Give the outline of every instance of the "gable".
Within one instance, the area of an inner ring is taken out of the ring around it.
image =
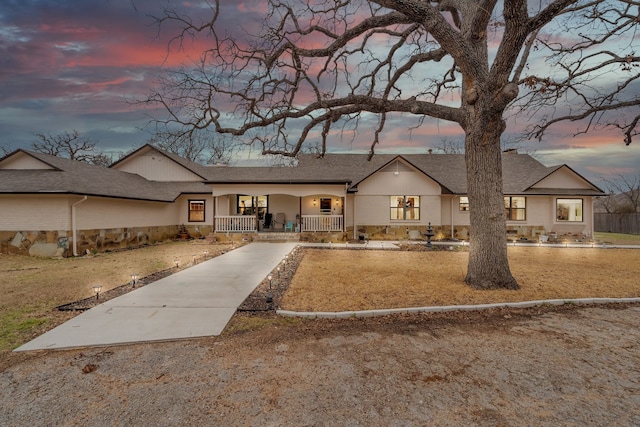
[[[11,155],[0,161],[0,169],[5,170],[55,170],[55,168],[50,165],[31,156],[21,151],[18,151]]]
[[[597,189],[597,188],[568,167],[565,165],[560,167],[548,175],[531,186],[530,189]]]
[[[164,154],[152,147],[145,150],[140,150],[127,158],[113,165],[112,168],[121,171],[139,175],[151,181],[174,182],[185,182],[202,181],[202,178],[188,169],[171,159]]]
[[[375,172],[357,184],[358,192],[359,195],[407,195],[411,194],[420,195],[428,195],[441,194],[441,187],[438,183],[410,164],[399,158],[397,158]]]

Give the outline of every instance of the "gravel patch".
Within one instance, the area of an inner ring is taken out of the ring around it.
[[[640,305],[621,304],[599,307],[549,306],[524,309],[503,308],[480,312],[407,314],[373,318],[295,320],[266,316],[267,325],[251,330],[234,329],[216,338],[78,350],[32,353],[0,373],[0,419],[3,425],[125,426],[134,425],[174,426],[179,425],[349,425],[520,426],[595,425],[640,426]]]

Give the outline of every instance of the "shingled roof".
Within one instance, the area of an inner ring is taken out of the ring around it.
[[[225,184],[347,184],[350,192],[357,192],[358,184],[373,174],[397,160],[407,163],[439,184],[444,194],[466,194],[466,168],[463,154],[377,154],[370,161],[367,154],[327,154],[322,157],[308,154],[300,155],[295,166],[252,167],[204,166],[159,149],[161,153],[202,178],[202,182],[164,182],[150,181],[138,175],[26,150],[18,150],[0,161],[20,152],[49,166],[53,169],[23,170],[0,170],[0,193],[22,194],[41,193],[62,193],[169,202],[173,201],[181,194],[211,194],[211,185]],[[506,153],[502,156],[504,193],[512,195],[603,195],[602,191],[565,165],[546,167],[528,154]],[[532,188],[535,184],[561,168],[567,168],[587,183],[592,188],[572,189],[554,189]]]
[[[322,157],[315,155],[303,154],[299,156],[297,165],[290,167],[210,167],[206,172],[206,182],[211,184],[290,183],[345,183],[349,185],[349,191],[356,192],[358,184],[376,172],[398,160],[403,160],[438,183],[444,193],[455,194],[466,194],[466,170],[464,154],[376,154],[370,161],[367,154],[327,154]],[[502,155],[504,190],[505,194],[566,194],[562,189],[534,189],[530,187],[565,165],[550,167],[546,167],[528,154],[506,153]],[[593,189],[568,189],[569,193],[577,195],[601,195],[601,191],[589,182]]]
[[[60,194],[72,194],[167,202],[172,202],[183,193],[211,194],[210,187],[200,182],[157,182],[149,181],[138,175],[46,154],[25,150],[18,150],[5,158],[22,153],[35,159],[51,167],[51,169],[0,169],[0,193],[9,194],[30,194],[37,193]]]

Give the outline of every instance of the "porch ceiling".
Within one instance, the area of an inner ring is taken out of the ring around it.
[[[212,196],[221,196],[231,194],[240,194],[253,196],[257,196],[275,194],[283,194],[298,197],[312,196],[320,194],[341,197],[346,196],[346,186],[344,183],[338,184],[281,184],[258,183],[254,184],[234,184],[212,185]]]

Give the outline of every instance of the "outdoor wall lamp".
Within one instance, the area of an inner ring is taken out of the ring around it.
[[[134,288],[136,284],[138,279],[138,274],[136,273],[132,273],[131,276],[132,281],[132,285]]]
[[[314,197],[313,202],[313,206],[316,206],[316,200]]]
[[[96,295],[96,300],[100,299],[99,298],[99,294],[102,289],[102,285],[94,285],[92,289]]]

